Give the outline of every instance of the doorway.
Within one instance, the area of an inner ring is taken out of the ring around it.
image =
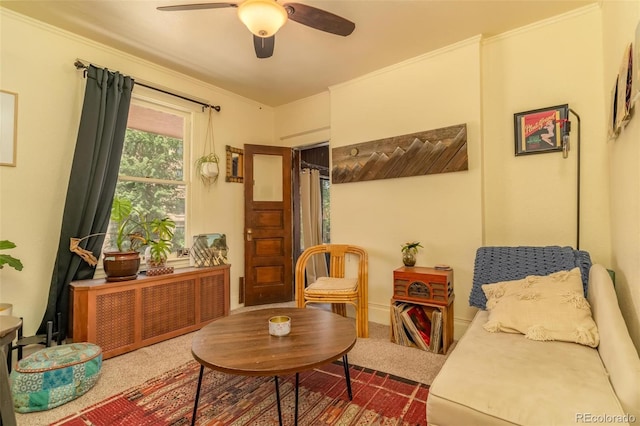
[[[248,306],[291,301],[295,299],[293,280],[293,272],[298,258],[304,249],[303,236],[302,215],[304,203],[301,196],[301,174],[304,169],[317,171],[319,178],[319,201],[321,208],[321,235],[317,244],[330,242],[330,212],[329,143],[325,142],[311,146],[293,148],[252,145],[244,145],[245,229],[245,274],[241,300]]]
[[[294,261],[292,267],[295,268],[295,264],[304,249],[302,223],[302,213],[301,186],[300,178],[301,174],[305,169],[318,171],[320,180],[320,198],[322,217],[322,240],[318,243],[330,243],[330,179],[329,156],[329,141],[321,143],[294,149],[294,172],[293,191],[294,195],[293,202],[293,233]]]

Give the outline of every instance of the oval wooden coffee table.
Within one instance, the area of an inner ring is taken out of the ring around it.
[[[311,369],[328,363],[342,357],[349,398],[352,399],[347,354],[356,343],[356,330],[352,320],[325,310],[310,308],[270,308],[235,314],[216,320],[195,333],[192,343],[192,355],[201,364],[191,424],[195,424],[196,415],[204,367],[231,374],[254,376],[274,376],[279,421],[282,426],[278,379],[279,375],[296,373],[295,414],[294,418],[297,425],[299,372]],[[291,333],[286,336],[278,337],[269,335],[268,318],[282,315],[291,317]]]

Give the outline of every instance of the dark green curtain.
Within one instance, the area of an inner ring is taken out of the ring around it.
[[[69,321],[69,285],[71,281],[76,280],[93,278],[95,270],[70,251],[69,246],[71,237],[83,237],[90,234],[106,232],[108,226],[111,206],[115,191],[134,81],[131,77],[90,65],[86,71],[86,90],[64,210],[58,250],[52,276],[46,311],[37,333],[45,333],[47,321],[54,320],[58,311],[62,318],[59,329],[66,337]],[[85,248],[99,257],[105,236],[88,239]]]

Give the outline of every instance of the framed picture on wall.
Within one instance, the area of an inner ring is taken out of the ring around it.
[[[562,128],[568,117],[568,104],[555,106],[522,112],[514,114],[515,156],[558,151],[562,151]]]
[[[615,82],[611,91],[611,98],[609,112],[609,124],[607,130],[609,140],[610,139],[614,139],[618,136],[620,129],[617,125],[618,121],[617,117],[617,113],[618,85],[618,77],[616,74]]]
[[[18,94],[0,89],[0,166],[16,166],[17,127],[18,98]]]
[[[616,99],[616,118],[615,127],[617,131],[621,130],[627,124],[630,119],[630,114],[632,94],[633,67],[632,63],[633,57],[631,43],[626,48],[624,52],[618,76]]]

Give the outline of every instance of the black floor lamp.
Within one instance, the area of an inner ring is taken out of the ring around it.
[[[577,142],[576,146],[577,164],[577,179],[576,200],[577,204],[576,237],[576,250],[579,250],[580,246],[580,221],[581,217],[580,200],[581,188],[580,190],[581,162],[581,153],[580,149],[581,139],[581,129],[580,116],[573,110],[569,107],[569,113],[575,116],[577,120]],[[567,159],[570,146],[569,141],[570,137],[569,137],[571,130],[571,122],[568,118],[564,124],[563,134],[562,139],[563,157]]]

